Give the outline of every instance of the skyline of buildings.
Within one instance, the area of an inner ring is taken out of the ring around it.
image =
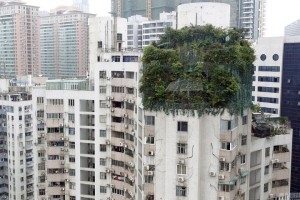
[[[248,39],[256,39],[263,36],[265,29],[265,0],[169,0],[171,1],[165,0],[156,1],[148,0],[111,0],[111,14],[119,17],[123,17],[127,18],[134,15],[140,15],[146,17],[150,20],[158,20],[160,13],[164,12],[168,12],[177,11],[177,6],[188,3],[224,3],[230,5],[230,27],[244,28],[247,33],[245,36]],[[199,14],[201,19],[202,11]]]
[[[174,27],[174,13],[163,13],[161,20],[149,21],[139,16],[134,16],[129,24],[126,19],[113,17],[93,17],[87,22],[87,14],[63,7],[59,7],[40,21],[41,53],[41,73],[32,73],[33,76],[46,75],[50,78],[67,78],[81,76],[82,79],[50,80],[45,82],[47,78],[41,77],[8,79],[0,80],[0,171],[0,176],[4,177],[0,185],[0,198],[5,196],[11,199],[34,199],[75,200],[79,198],[83,200],[98,199],[146,199],[151,200],[160,198],[171,199],[204,199],[213,198],[221,200],[234,199],[288,199],[291,185],[291,191],[298,191],[298,164],[295,159],[291,165],[291,155],[297,158],[299,127],[295,126],[298,120],[296,112],[299,105],[297,85],[299,81],[295,70],[298,53],[293,49],[299,45],[300,38],[272,38],[260,39],[254,46],[256,52],[254,88],[253,95],[266,115],[253,115],[249,109],[244,111],[243,115],[230,115],[226,112],[221,115],[185,116],[180,114],[174,117],[161,112],[151,112],[143,108],[142,96],[139,92],[139,81],[141,77],[142,53],[129,48],[133,44],[138,45],[136,49],[142,48],[156,41],[166,27]],[[268,114],[273,114],[277,117],[281,114],[288,117],[294,129],[293,135],[289,122],[282,118],[270,118]],[[189,24],[192,20],[187,17],[182,20]],[[223,24],[229,24],[230,20],[228,15],[226,19]],[[57,63],[59,67],[53,70],[51,66]],[[77,48],[84,51],[80,57]],[[17,75],[30,75],[29,71]],[[90,65],[90,70],[85,66],[86,62]],[[35,17],[39,10],[34,10]],[[12,3],[14,7],[21,5]],[[81,46],[80,41],[86,42]],[[81,57],[86,61],[79,61]]]

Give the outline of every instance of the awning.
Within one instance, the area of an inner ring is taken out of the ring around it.
[[[243,171],[245,172],[241,172],[241,177],[245,177],[249,175],[249,172],[247,171]]]
[[[235,185],[235,184],[238,179],[238,177],[235,177],[233,178],[229,181],[224,181],[219,183],[219,184],[224,185]]]

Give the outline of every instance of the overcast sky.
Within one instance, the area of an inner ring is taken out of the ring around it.
[[[266,7],[266,36],[282,36],[284,32],[284,27],[289,24],[298,19],[300,19],[300,0],[267,0]],[[23,0],[30,4],[40,6],[42,10],[49,10],[54,8],[59,5],[71,5],[73,0]],[[108,16],[110,11],[110,0],[90,0],[90,9],[91,13],[94,13],[100,16]]]

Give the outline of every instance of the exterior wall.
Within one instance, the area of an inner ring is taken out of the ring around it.
[[[284,35],[287,36],[295,36],[300,35],[300,20],[298,20],[286,26],[284,31]]]
[[[5,92],[0,94],[0,150],[1,168],[0,172],[1,176],[1,180],[0,197],[7,199],[34,199],[34,194],[33,192],[35,188],[36,182],[34,182],[33,165],[34,160],[33,143],[33,134],[31,101],[30,99],[22,100],[19,93],[9,93]]]
[[[89,0],[73,0],[73,6],[79,9],[83,12],[85,13],[89,13]]]
[[[179,5],[177,9],[178,11],[178,29],[188,26],[195,25],[193,26],[200,25],[211,24],[218,27],[228,28],[230,25],[230,7],[228,4],[212,3],[191,3],[189,4],[185,4]]]
[[[299,135],[300,129],[299,122],[299,118],[298,114],[300,110],[299,103],[300,102],[299,95],[299,62],[300,50],[299,52],[300,44],[300,38],[295,36],[293,37],[287,37],[284,42],[283,63],[282,88],[281,113],[282,116],[287,116],[291,122],[292,127],[294,132],[293,138],[292,171],[291,188],[291,192],[300,192],[300,187],[299,183],[300,179],[300,174],[299,170],[300,164],[297,158],[298,158],[300,154],[299,147]]]
[[[40,70],[40,66],[39,59],[37,58],[39,49],[38,46],[39,31],[37,31],[39,28],[38,11],[38,7],[27,5],[23,3],[9,3],[9,1],[5,1],[0,7],[0,21],[1,19],[0,30],[5,30],[0,33],[1,42],[0,53],[0,58],[1,63],[0,70],[0,74],[4,77],[14,77],[18,75],[38,75]]]
[[[75,13],[64,11],[64,14],[58,14],[57,11],[49,16],[41,17],[41,28],[40,30],[41,34],[40,38],[41,48],[41,54],[42,74],[52,79],[55,78],[68,78],[85,77],[89,69],[89,42],[88,19],[94,15],[91,15],[77,12]]]
[[[253,184],[249,183],[249,190],[251,191],[255,188],[259,188],[255,195],[249,197],[250,200],[254,196],[260,199],[272,199],[274,198],[287,199],[290,192],[291,169],[292,141],[293,134],[291,128],[289,134],[283,135],[276,135],[272,137],[264,138],[251,137],[251,153],[258,151],[261,152],[259,157],[260,163],[257,165],[250,166],[251,168],[250,174],[254,171],[260,169],[260,179],[257,183]],[[278,153],[274,151],[274,147],[279,145],[286,145],[289,152],[282,153]],[[273,181],[280,180],[284,180],[288,180],[288,186],[275,186]],[[275,163],[274,166],[279,165],[282,167],[278,168],[273,167],[273,163]],[[269,156],[265,150],[269,148],[270,149]],[[264,184],[268,184],[267,190],[264,189]],[[278,159],[278,162],[275,160]],[[268,167],[268,169],[265,168]]]
[[[272,38],[260,38],[254,45],[255,52],[256,56],[256,60],[254,63],[253,88],[252,94],[253,102],[259,104],[263,112],[268,114],[272,114],[272,116],[280,116],[281,111],[280,109],[282,89],[281,87],[282,83],[282,73],[284,69],[282,65],[283,57],[283,37],[276,37]],[[279,67],[279,71],[267,71],[259,68],[261,66],[266,66],[269,70],[272,66]],[[273,98],[277,99],[277,102],[261,102],[264,101],[260,98]],[[278,54],[278,60],[274,59]],[[273,89],[276,88],[276,91],[270,90],[268,89]]]

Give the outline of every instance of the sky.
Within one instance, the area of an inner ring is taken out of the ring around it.
[[[265,36],[283,36],[284,32],[284,27],[289,24],[299,19],[300,19],[300,0],[266,0],[266,19],[265,21],[266,25],[266,29]],[[54,8],[60,5],[71,5],[73,0],[23,0],[29,4],[40,6],[40,10],[49,10]],[[108,16],[110,11],[110,0],[89,0],[90,4],[90,12],[98,15],[99,16]]]

